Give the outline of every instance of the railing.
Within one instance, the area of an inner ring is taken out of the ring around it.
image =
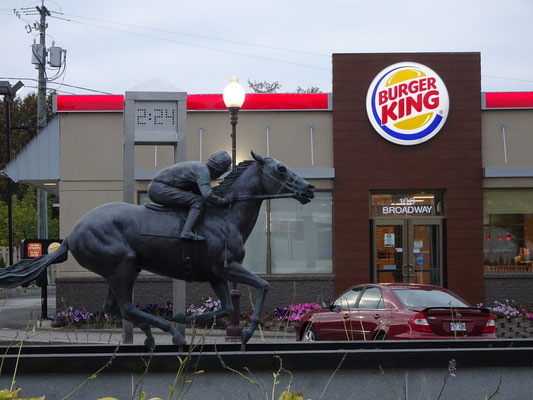
[[[9,248],[7,247],[0,247],[0,256],[4,261],[5,266],[9,265]],[[13,262],[15,263],[20,260],[20,256],[21,252],[20,251],[20,247],[13,247]]]

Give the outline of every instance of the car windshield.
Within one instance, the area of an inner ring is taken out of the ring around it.
[[[438,290],[408,289],[392,289],[397,298],[407,307],[470,307],[460,300],[445,292]]]

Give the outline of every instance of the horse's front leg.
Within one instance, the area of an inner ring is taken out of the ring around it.
[[[259,324],[263,308],[266,295],[269,289],[269,283],[263,279],[257,276],[245,268],[240,264],[234,261],[229,264],[228,268],[224,268],[223,274],[228,281],[246,284],[255,287],[257,290],[257,294],[254,311],[250,319],[250,322],[248,328],[242,330],[241,337],[244,344],[250,339]]]
[[[233,307],[227,282],[226,280],[217,279],[210,282],[211,285],[216,295],[220,300],[221,304],[219,309],[215,311],[211,311],[200,315],[192,316],[187,316],[183,313],[176,314],[172,319],[173,321],[184,324],[192,324],[196,322],[200,325],[205,325],[210,326],[217,318],[221,318],[230,315],[233,311]]]

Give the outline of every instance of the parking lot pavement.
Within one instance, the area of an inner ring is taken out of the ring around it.
[[[77,344],[118,344],[123,342],[123,329],[92,329],[82,328],[78,329],[52,328],[49,320],[41,320],[41,298],[34,293],[27,293],[17,297],[10,297],[0,300],[0,343],[6,345],[12,343],[17,343],[23,340],[28,344],[70,343]],[[205,343],[226,343],[225,330],[217,329],[196,329],[186,328],[186,339],[188,343],[205,340]],[[258,329],[249,342],[280,342],[295,341],[295,333],[289,330],[273,331],[265,331]],[[157,344],[173,344],[170,335],[155,328],[153,332]],[[133,344],[143,344],[145,337],[140,329],[134,328]],[[55,315],[55,296],[48,296],[48,315]]]

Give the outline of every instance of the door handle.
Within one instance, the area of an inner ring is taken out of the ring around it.
[[[349,314],[348,313],[344,313],[343,317],[346,319],[349,318]]]
[[[374,314],[374,318],[377,319],[381,318],[381,315],[379,314]]]
[[[414,277],[415,273],[414,275],[414,266],[410,265],[408,267],[408,271],[409,277]]]

